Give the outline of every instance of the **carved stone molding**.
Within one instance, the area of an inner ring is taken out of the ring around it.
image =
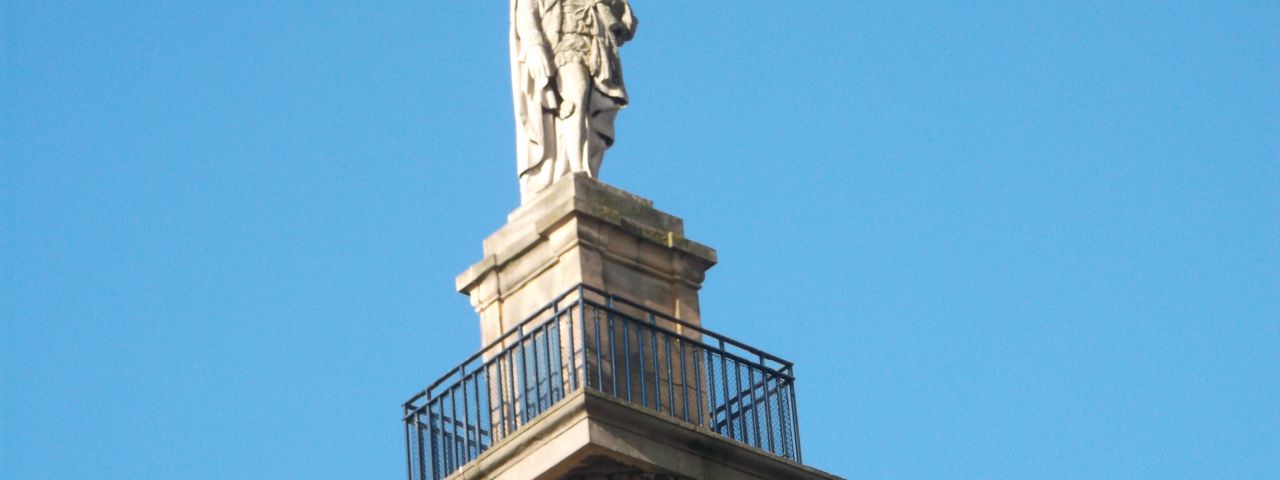
[[[690,478],[650,472],[640,468],[618,462],[608,457],[600,456],[593,456],[587,458],[577,467],[561,478],[561,480],[692,480]]]

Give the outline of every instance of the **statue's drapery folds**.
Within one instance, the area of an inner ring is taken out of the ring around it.
[[[614,143],[614,122],[617,112],[628,103],[617,49],[633,37],[637,23],[627,0],[511,0],[510,54],[516,127],[516,152],[522,204],[560,177],[575,172],[583,172],[597,178],[604,152]]]

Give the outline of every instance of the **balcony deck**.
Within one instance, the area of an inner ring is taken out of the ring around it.
[[[409,480],[439,480],[450,475],[578,390],[584,389],[672,419],[698,430],[740,442],[750,447],[797,462],[801,460],[792,363],[696,325],[689,324],[630,301],[581,284],[560,296],[460,364],[403,404]]]

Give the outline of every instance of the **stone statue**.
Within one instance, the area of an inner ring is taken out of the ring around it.
[[[627,0],[511,0],[511,21],[510,46],[516,131],[517,162],[522,204],[561,177],[576,172],[585,172],[593,178],[597,177],[604,152],[614,143],[614,122],[617,112],[628,103],[617,49],[633,37],[637,24]]]

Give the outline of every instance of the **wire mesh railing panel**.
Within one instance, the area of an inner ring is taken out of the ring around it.
[[[410,480],[439,480],[448,476],[582,387],[786,458],[800,461],[792,364],[744,344],[595,289],[581,285],[561,295],[405,403],[406,454]]]

